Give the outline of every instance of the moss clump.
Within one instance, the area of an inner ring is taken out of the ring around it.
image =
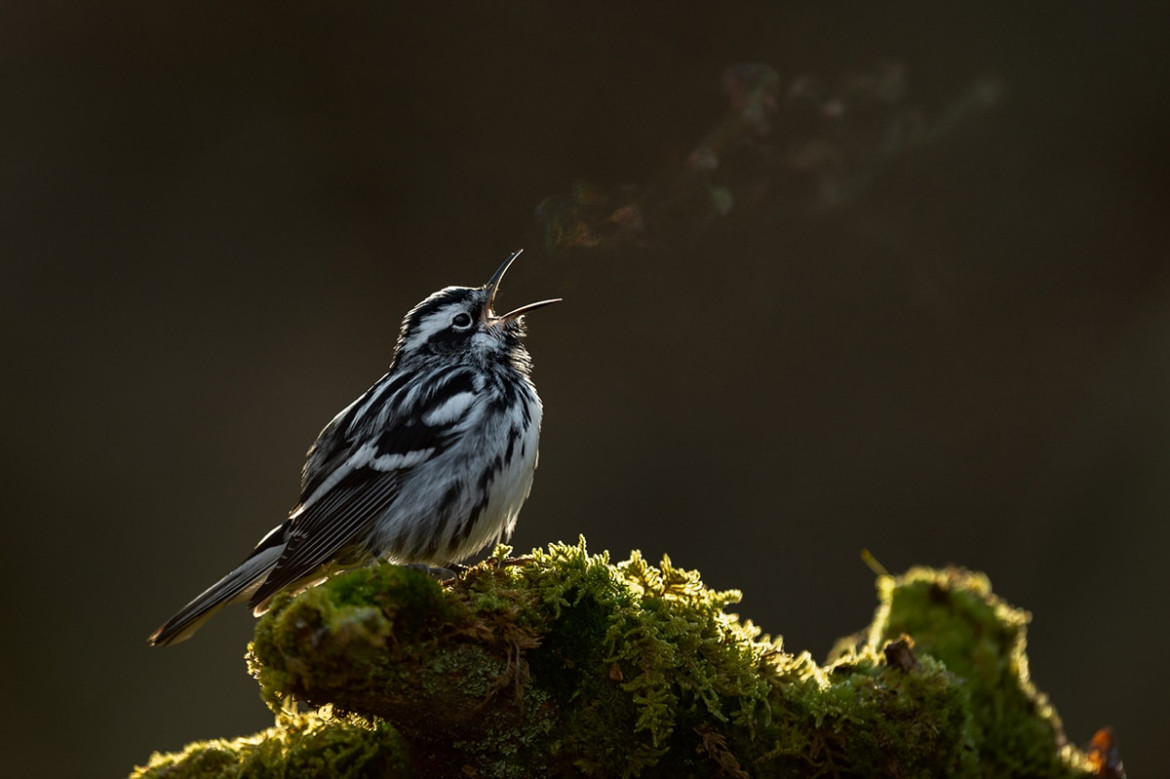
[[[667,557],[653,567],[638,554],[613,565],[606,554],[588,555],[583,539],[576,545],[556,544],[513,562],[506,547],[443,586],[418,571],[383,564],[343,574],[295,597],[280,597],[259,624],[248,662],[271,707],[289,698],[360,715],[385,734],[398,733],[387,748],[396,756],[404,742],[415,776],[513,777],[547,775],[641,776],[1088,776],[1083,756],[1066,746],[1055,713],[1028,680],[1023,628],[1028,616],[994,598],[984,577],[966,572],[914,570],[904,576],[879,579],[880,604],[873,624],[863,636],[843,641],[823,667],[804,654],[795,656],[726,609],[741,598],[737,591],[708,591],[696,572],[677,569]],[[240,754],[212,741],[161,761],[182,765],[204,759],[236,766]],[[370,731],[346,719],[333,721],[337,740],[367,744]],[[277,742],[271,754],[278,761],[283,742],[278,727],[248,744]]]
[[[899,577],[883,576],[877,581],[881,604],[869,632],[868,645],[874,648],[900,634],[912,634],[920,651],[940,660],[952,673],[966,680],[972,701],[974,739],[980,746],[980,760],[984,776],[1055,776],[1077,761],[1069,749],[1064,748],[1066,741],[1059,718],[1046,697],[1031,682],[1026,651],[1026,626],[1032,615],[1012,607],[993,594],[987,576],[954,568],[943,570],[916,568]]]
[[[335,717],[325,710],[301,714],[281,714],[276,725],[254,736],[232,740],[215,740],[193,743],[181,752],[166,755],[155,753],[146,766],[135,769],[130,779],[207,779],[229,776],[235,779],[264,779],[275,776],[296,777],[330,777],[334,779],[390,779],[412,776],[407,758],[407,744],[388,722],[364,722],[357,717]]]

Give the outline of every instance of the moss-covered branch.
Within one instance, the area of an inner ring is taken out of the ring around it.
[[[1066,744],[1057,716],[1029,681],[1025,645],[1026,614],[996,599],[985,576],[958,570],[915,569],[900,577],[879,577],[880,605],[868,632],[841,641],[825,665],[791,653],[726,610],[741,594],[707,590],[696,573],[675,568],[667,558],[652,567],[637,553],[615,566],[606,554],[588,555],[583,540],[577,546],[553,545],[519,561],[505,561],[508,548],[444,585],[415,570],[385,564],[348,572],[294,597],[281,597],[258,625],[248,662],[270,706],[280,712],[292,698],[323,710],[309,714],[283,714],[260,738],[194,744],[179,755],[157,755],[135,777],[218,777],[230,764],[238,776],[309,775],[351,776],[520,777],[552,775],[642,776],[1089,776],[1086,756]]]

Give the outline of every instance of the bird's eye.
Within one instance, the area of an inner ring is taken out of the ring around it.
[[[460,312],[453,317],[452,322],[453,326],[459,329],[467,329],[472,323],[472,318],[467,312]]]

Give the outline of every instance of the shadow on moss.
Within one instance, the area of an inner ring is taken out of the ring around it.
[[[282,596],[258,625],[248,662],[269,705],[278,712],[289,698],[334,712],[279,718],[277,726],[253,738],[195,744],[178,755],[156,755],[135,777],[189,777],[266,775],[527,777],[549,775],[638,776],[1090,776],[1086,756],[1066,744],[1056,713],[1029,681],[1025,645],[1026,614],[996,599],[985,576],[955,569],[914,569],[901,577],[879,577],[880,605],[867,632],[840,642],[824,666],[805,653],[796,655],[724,609],[740,600],[740,592],[707,590],[696,572],[675,568],[668,557],[652,567],[635,551],[627,561],[611,565],[607,554],[588,555],[583,538],[576,546],[556,544],[513,562],[508,547],[442,586],[419,571],[386,564],[345,573],[294,597]]]

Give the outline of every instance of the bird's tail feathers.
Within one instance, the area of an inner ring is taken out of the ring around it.
[[[265,537],[249,557],[237,567],[195,598],[149,636],[148,642],[155,646],[175,644],[185,640],[195,633],[202,624],[221,608],[230,603],[248,600],[275,566],[284,545],[267,543],[276,531]]]

